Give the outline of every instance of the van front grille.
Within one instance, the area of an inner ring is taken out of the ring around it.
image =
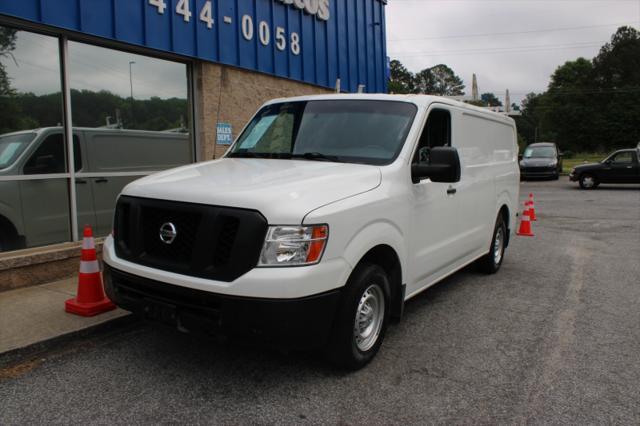
[[[123,196],[117,202],[114,229],[116,256],[129,261],[158,269],[199,277],[229,282],[244,274],[256,266],[267,230],[267,221],[259,212],[251,210]],[[161,228],[176,229],[174,238],[161,237]]]

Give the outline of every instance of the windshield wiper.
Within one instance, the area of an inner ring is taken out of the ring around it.
[[[302,154],[292,154],[290,158],[300,158],[315,161],[320,161],[339,162],[339,157],[332,155],[327,155],[317,152],[307,152]]]

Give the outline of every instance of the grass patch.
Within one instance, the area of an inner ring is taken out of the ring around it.
[[[571,169],[577,165],[588,163],[594,163],[599,162],[606,158],[607,154],[581,153],[572,155],[572,158],[563,158],[563,173],[570,173]]]

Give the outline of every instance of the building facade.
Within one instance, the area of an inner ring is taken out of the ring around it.
[[[68,275],[76,269],[77,242],[85,223],[92,226],[98,237],[110,233],[114,203],[121,188],[133,180],[156,171],[221,156],[261,104],[272,98],[336,91],[386,92],[387,68],[385,33],[385,0],[0,0],[0,291]]]

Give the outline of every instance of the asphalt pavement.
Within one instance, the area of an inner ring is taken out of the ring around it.
[[[134,424],[146,423],[411,424],[437,423],[564,424],[640,423],[640,186],[604,186],[594,191],[581,191],[563,177],[559,182],[523,182],[522,197],[533,191],[536,198],[538,221],[534,223],[535,238],[514,238],[498,275],[486,276],[467,268],[407,302],[404,320],[390,328],[378,357],[366,369],[353,373],[338,372],[314,353],[282,353],[274,349],[224,342],[180,333],[168,328],[135,323],[98,335],[78,337],[41,353],[17,359],[0,359],[0,424],[55,423]]]

